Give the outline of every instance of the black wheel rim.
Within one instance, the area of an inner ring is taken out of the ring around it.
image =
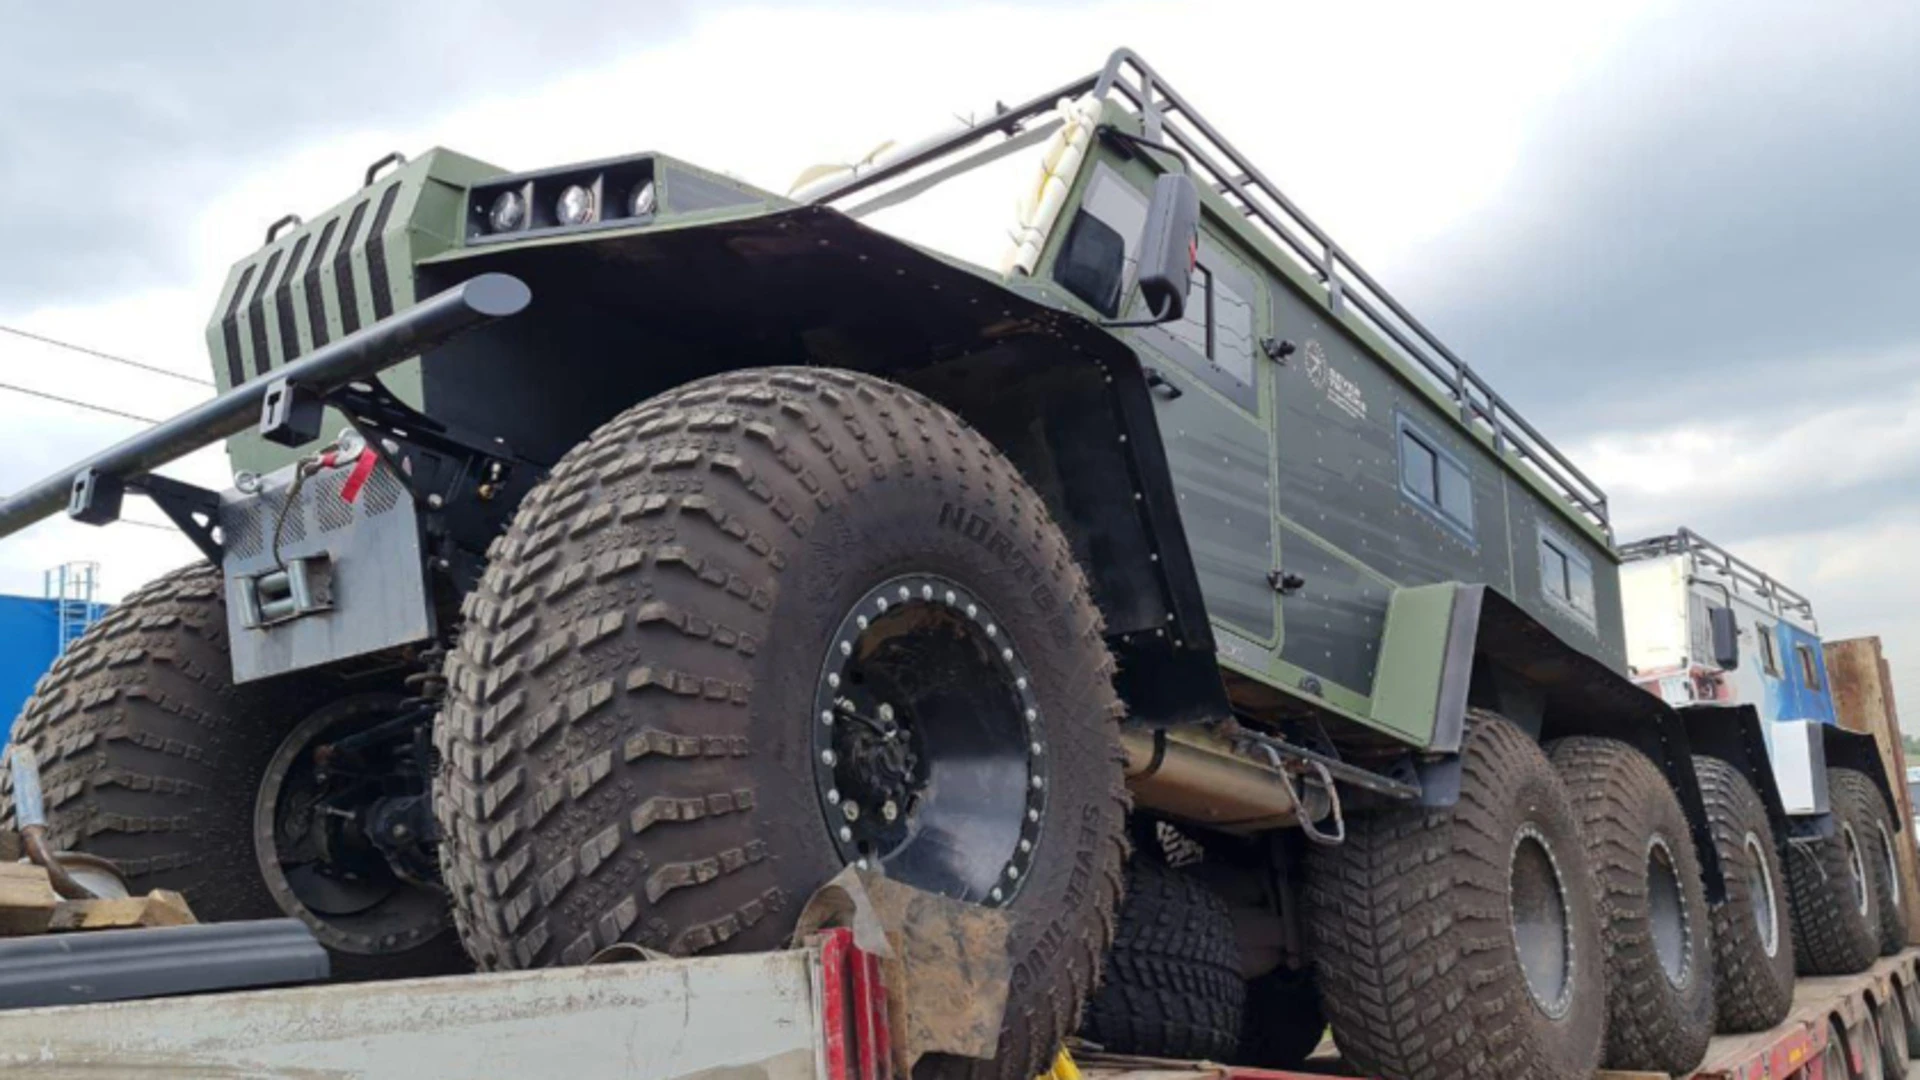
[[[1852,825],[1843,822],[1840,829],[1841,839],[1847,859],[1849,877],[1857,913],[1865,916],[1869,910],[1871,891],[1865,867],[1864,855]]]
[[[1012,900],[1027,879],[1047,810],[1047,758],[1040,707],[1030,673],[1011,634],[977,595],[952,580],[931,573],[895,577],[871,589],[850,608],[836,629],[822,666],[810,719],[814,767],[821,814],[842,861],[866,867],[877,862],[890,877],[942,895],[994,906]]]
[[[323,944],[340,952],[374,955],[402,952],[421,945],[451,926],[446,897],[433,881],[403,878],[369,842],[339,816],[360,801],[427,796],[425,777],[400,778],[383,774],[376,783],[337,767],[331,778],[315,765],[315,754],[338,740],[394,719],[404,700],[396,695],[372,694],[328,704],[295,727],[269,761],[256,800],[254,819],[255,851],[268,889],[284,912],[305,922]]]
[[[1669,983],[1677,988],[1685,987],[1689,973],[1690,934],[1691,930],[1679,877],[1672,851],[1663,838],[1655,837],[1648,848],[1648,901],[1650,930],[1658,960]]]
[[[1777,956],[1779,942],[1778,899],[1774,891],[1769,852],[1756,833],[1748,832],[1742,843],[1747,854],[1747,886],[1750,906],[1764,954],[1769,957]]]
[[[1529,824],[1517,834],[1510,857],[1510,915],[1517,959],[1532,999],[1547,1015],[1557,1019],[1565,1014],[1571,1002],[1575,961],[1567,896],[1561,871],[1545,836]]]

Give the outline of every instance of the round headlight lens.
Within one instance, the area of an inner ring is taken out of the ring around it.
[[[521,227],[526,217],[526,203],[518,191],[506,191],[499,194],[494,201],[487,218],[491,229],[495,233],[512,231]]]
[[[650,215],[655,209],[656,197],[653,183],[649,180],[641,182],[633,191],[629,200],[629,215],[635,217]]]
[[[562,225],[578,225],[590,221],[594,215],[595,202],[593,193],[586,187],[579,185],[571,185],[562,192],[556,203],[555,212],[556,218]]]

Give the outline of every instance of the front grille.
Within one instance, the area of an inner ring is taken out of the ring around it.
[[[351,334],[360,328],[357,290],[352,271],[352,251],[368,204],[363,202],[355,206],[350,215],[334,259],[333,270],[339,293],[343,333]]]
[[[310,235],[302,235],[297,241],[289,257],[286,271],[275,293],[275,301],[282,354],[287,361],[300,354],[298,329],[295,322],[292,295],[294,282],[299,273],[300,266],[311,239]]]
[[[241,344],[238,328],[239,311],[254,276],[254,267],[248,267],[243,271],[220,323],[229,379],[229,388],[236,387],[246,380],[246,376],[242,363]]]
[[[265,323],[265,299],[272,286],[283,253],[276,251],[269,258],[263,269],[247,308],[250,325],[254,375],[264,375],[271,365],[271,361]]]
[[[399,193],[400,184],[392,184],[382,194],[371,228],[367,246],[367,253],[371,298],[376,319],[384,319],[393,313],[393,301],[384,249],[384,234],[390,215]]]
[[[307,313],[313,347],[317,349],[327,344],[329,336],[321,285],[322,268],[332,238],[340,222],[337,217],[328,221],[322,229],[311,261],[304,275]]]

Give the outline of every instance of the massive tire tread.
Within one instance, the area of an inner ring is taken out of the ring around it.
[[[1036,671],[1050,765],[1049,809],[1026,883],[1012,901],[1015,980],[996,1062],[931,1061],[922,1071],[1030,1080],[1075,1026],[1113,936],[1126,847],[1117,701],[1097,610],[1065,537],[1009,461],[953,414],[913,392],[875,378],[819,369],[766,369],[706,378],[630,409],[577,446],[528,497],[465,606],[466,628],[448,661],[449,705],[435,731],[446,764],[436,791],[444,872],[468,951],[490,970],[579,963],[618,940],[684,953],[780,947],[808,895],[840,868],[813,785],[809,703],[833,629],[862,591],[901,572],[948,572],[986,598]]]
[[[254,803],[267,762],[298,720],[343,691],[339,682],[323,677],[291,677],[240,686],[232,684],[222,576],[213,566],[198,563],[161,577],[116,604],[57,660],[26,706],[12,739],[34,749],[41,763],[43,787],[57,847],[105,856],[119,866],[136,896],[158,887],[180,892],[203,923],[286,916],[265,885],[255,852]],[[334,974],[349,977],[388,977],[468,969],[449,921],[441,931],[405,952],[377,955],[333,952]],[[11,799],[0,812],[0,825],[12,825]],[[0,790],[11,789],[10,775],[0,769]]]
[[[1726,1034],[1763,1031],[1783,1022],[1791,1009],[1795,974],[1787,889],[1780,852],[1764,805],[1746,777],[1726,761],[1699,755],[1693,762],[1726,885],[1726,900],[1712,908],[1717,1029]],[[1771,894],[1771,936],[1761,929]]]
[[[1796,969],[1800,975],[1842,975],[1864,971],[1878,958],[1880,946],[1879,899],[1872,887],[1872,831],[1882,798],[1868,777],[1854,770],[1834,768],[1827,772],[1830,806],[1836,826],[1834,835],[1823,839],[1795,841],[1788,863],[1789,898],[1793,917]],[[1862,911],[1855,895],[1845,834],[1851,830],[1868,873],[1867,908]]]
[[[1600,1063],[1605,1026],[1605,988],[1599,918],[1584,889],[1586,866],[1578,827],[1564,787],[1538,746],[1511,723],[1491,713],[1473,709],[1466,732],[1459,799],[1452,808],[1397,808],[1349,817],[1344,845],[1310,848],[1305,909],[1321,999],[1341,1052],[1358,1071],[1390,1080],[1457,1080],[1493,1076],[1523,1080],[1588,1080]],[[1554,1017],[1534,1001],[1515,952],[1509,895],[1515,846],[1528,829],[1545,839],[1565,886],[1572,959],[1564,1006]]]
[[[1600,909],[1607,971],[1608,1035],[1604,1063],[1609,1069],[1686,1074],[1702,1061],[1714,1031],[1715,1011],[1711,918],[1688,822],[1667,779],[1648,757],[1623,741],[1585,736],[1558,740],[1548,755],[1564,780],[1580,824],[1593,896]],[[1678,977],[1669,974],[1657,950],[1650,860],[1656,844],[1664,845],[1677,886],[1679,932]]]
[[[1101,985],[1088,1005],[1080,1035],[1112,1052],[1155,1057],[1231,1061],[1239,1041],[1248,987],[1240,972],[1238,940],[1226,902],[1204,883],[1167,865],[1150,853],[1142,853],[1129,864],[1126,899],[1121,907],[1117,935],[1108,956]]]
[[[1869,844],[1872,856],[1870,870],[1878,906],[1879,949],[1882,956],[1892,956],[1905,948],[1906,930],[1903,891],[1900,886],[1900,874],[1894,847],[1904,839],[1894,832],[1892,816],[1883,799],[1878,799],[1874,833]]]

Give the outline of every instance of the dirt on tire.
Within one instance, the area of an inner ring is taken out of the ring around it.
[[[261,875],[254,831],[255,801],[267,763],[296,722],[323,703],[350,690],[327,676],[292,677],[236,686],[231,680],[223,579],[217,568],[198,563],[163,576],[113,606],[57,660],[30,700],[12,737],[37,752],[55,846],[107,857],[119,867],[136,896],[157,888],[179,891],[202,923],[287,917]],[[336,977],[385,978],[470,970],[448,917],[401,952],[376,953],[330,948]],[[0,812],[0,825],[12,825],[11,799]],[[0,769],[0,792],[11,788],[10,775]]]
[[[1717,1024],[1717,1031],[1730,1034],[1763,1031],[1783,1022],[1791,1009],[1795,972],[1783,861],[1764,805],[1748,780],[1730,764],[1714,757],[1696,756],[1694,766],[1726,885],[1726,900],[1712,908]]]
[[[1497,714],[1470,709],[1462,755],[1459,799],[1451,808],[1400,807],[1350,816],[1345,845],[1309,848],[1305,911],[1321,1000],[1342,1052],[1356,1070],[1390,1080],[1459,1080],[1491,1076],[1557,1080],[1589,1080],[1601,1061],[1605,1024],[1605,988],[1599,917],[1585,889],[1587,860],[1565,787],[1536,742]],[[1523,843],[1530,854],[1538,844],[1564,895],[1566,967],[1546,1009],[1536,999],[1516,948],[1511,892]]]
[[[1169,866],[1150,853],[1140,853],[1129,863],[1126,896],[1120,910],[1118,930],[1099,988],[1088,1005],[1080,1035],[1112,1052],[1153,1057],[1232,1061],[1239,1041],[1248,987],[1240,972],[1238,939],[1227,903],[1206,884]]]
[[[1558,740],[1549,749],[1549,758],[1565,782],[1586,842],[1586,862],[1602,921],[1607,970],[1608,1035],[1604,1064],[1610,1069],[1687,1075],[1702,1061],[1714,1031],[1715,1011],[1711,918],[1688,820],[1665,776],[1644,753],[1619,740],[1582,736]]]
[[[524,503],[464,608],[466,626],[447,664],[450,702],[435,731],[446,764],[436,789],[443,867],[467,949],[485,969],[577,964],[619,940],[683,954],[782,947],[806,898],[842,866],[816,788],[813,700],[836,629],[865,591],[902,573],[942,574],[981,596],[1036,674],[1035,728],[1051,769],[1034,858],[1011,907],[1015,977],[997,1062],[923,1061],[922,1072],[1026,1080],[1045,1068],[1095,986],[1122,889],[1126,805],[1111,664],[1088,588],[1064,535],[1010,462],[954,414],[913,392],[876,378],[822,369],[762,369],[703,379],[627,410],[570,452]]]
[[[1856,770],[1831,768],[1827,772],[1829,801],[1836,829],[1831,837],[1794,841],[1788,864],[1788,879],[1797,972],[1802,975],[1842,975],[1865,971],[1880,955],[1879,899],[1872,883],[1873,829],[1884,802],[1869,778]],[[1853,860],[1857,856],[1866,875],[1863,893],[1856,891]]]

